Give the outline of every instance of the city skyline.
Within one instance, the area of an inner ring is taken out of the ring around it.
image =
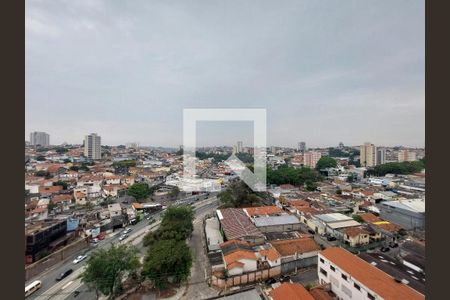
[[[338,144],[343,139],[347,145],[359,145],[368,140],[377,145],[423,147],[425,139],[424,64],[424,2],[379,1],[372,5],[352,1],[325,3],[287,1],[282,4],[263,1],[258,7],[243,3],[201,4],[197,3],[137,2],[130,3],[95,1],[58,2],[50,1],[26,1],[26,137],[35,130],[51,133],[53,144],[79,143],[87,132],[98,132],[109,146],[137,140],[141,145],[156,145],[176,147],[182,143],[182,113],[184,108],[265,108],[267,112],[267,144],[293,147],[302,139],[315,148]],[[205,144],[233,144],[238,140],[247,140],[224,129],[206,131]]]

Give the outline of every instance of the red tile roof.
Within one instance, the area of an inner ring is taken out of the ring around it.
[[[367,262],[345,250],[343,248],[335,247],[331,247],[320,252],[320,254],[339,268],[359,282],[380,296],[385,299],[405,299],[412,300],[425,299],[424,295],[423,295],[406,285],[395,281],[394,278]]]
[[[274,215],[279,214],[283,212],[284,211],[280,208],[276,206],[262,206],[258,207],[249,207],[244,209],[250,217],[255,216]]]
[[[314,299],[310,293],[300,284],[296,283],[282,283],[280,286],[274,289],[270,292],[270,296],[275,300],[314,300]]]
[[[271,241],[272,246],[283,256],[289,256],[298,253],[300,254],[315,251],[320,251],[320,246],[311,238],[307,237],[305,238],[293,239],[285,240]]]
[[[239,239],[247,237],[263,237],[262,233],[257,229],[255,225],[251,222],[249,218],[243,210],[244,209],[232,208],[228,208],[219,210],[223,218],[219,219],[226,237],[228,240],[233,239]]]

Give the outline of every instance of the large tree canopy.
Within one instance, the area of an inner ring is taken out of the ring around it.
[[[101,249],[93,252],[87,262],[86,269],[81,276],[83,282],[98,293],[98,291],[113,298],[120,289],[120,286],[124,275],[127,273],[131,274],[136,272],[140,266],[136,248],[125,245],[116,246],[112,245],[110,249]]]
[[[138,200],[145,199],[150,193],[150,189],[147,183],[134,183],[128,190],[128,195],[132,196],[136,199]]]
[[[324,156],[320,158],[316,165],[316,169],[319,170],[325,169],[328,168],[333,168],[337,166],[337,163],[335,159],[329,156]]]

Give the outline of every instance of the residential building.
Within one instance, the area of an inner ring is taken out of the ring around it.
[[[44,132],[31,132],[30,135],[30,145],[37,146],[37,145],[44,146],[49,146],[50,144],[50,135]]]
[[[380,212],[379,214],[381,219],[387,220],[391,222],[399,225],[405,229],[410,230],[421,229],[425,229],[425,200],[421,199],[403,199],[405,200],[389,201],[383,201],[376,205]]]
[[[226,239],[231,240],[235,239],[240,240],[247,241],[254,244],[259,244],[264,243],[265,238],[261,232],[250,220],[246,213],[242,209],[236,208],[229,208],[225,209],[221,209],[216,211],[222,230]]]
[[[377,160],[376,162],[377,156],[377,149],[375,145],[367,142],[363,145],[361,145],[360,150],[360,162],[361,166],[366,167],[373,167],[377,165]]]
[[[272,290],[269,294],[271,300],[283,300],[287,299],[294,300],[315,300],[311,294],[299,283],[291,283],[285,282],[280,285]]]
[[[401,280],[397,280],[364,260],[339,247],[332,247],[319,252],[318,271],[319,284],[329,284],[331,290],[339,299],[348,300],[365,300],[398,299],[419,300],[426,299],[424,295],[404,284]]]
[[[304,154],[303,160],[304,162],[304,166],[310,167],[311,168],[315,168],[317,163],[321,157],[322,156],[321,152],[315,151],[309,151],[305,153]]]
[[[63,241],[66,235],[67,229],[67,224],[66,220],[50,220],[45,220],[25,225],[25,237],[26,247],[25,252],[27,264],[33,262],[40,258],[40,253],[44,253],[50,247],[58,245],[58,241]]]
[[[403,149],[398,152],[398,162],[411,161],[415,161],[417,160],[415,152],[409,150]]]
[[[299,142],[298,145],[298,151],[304,153],[306,150],[306,143],[304,142]]]
[[[101,159],[101,137],[99,136],[95,133],[91,133],[90,135],[86,135],[85,137],[84,144],[84,154],[87,158],[96,160]]]
[[[238,141],[237,143],[236,152],[239,153],[243,152],[243,143],[242,141]]]
[[[386,162],[386,149],[382,148],[377,148],[376,154],[377,152],[376,164],[378,165],[385,164]]]

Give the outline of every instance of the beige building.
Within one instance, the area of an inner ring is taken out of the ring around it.
[[[416,155],[416,153],[412,151],[406,150],[400,150],[398,153],[398,160],[399,162],[410,161],[415,161],[417,160]]]
[[[360,160],[361,166],[366,167],[371,167],[376,166],[377,162],[377,150],[375,145],[370,143],[366,143],[363,145],[361,145],[360,150]]]
[[[317,163],[321,157],[322,156],[320,152],[314,151],[309,151],[303,154],[303,162],[304,166],[307,166],[311,168],[315,168]]]

